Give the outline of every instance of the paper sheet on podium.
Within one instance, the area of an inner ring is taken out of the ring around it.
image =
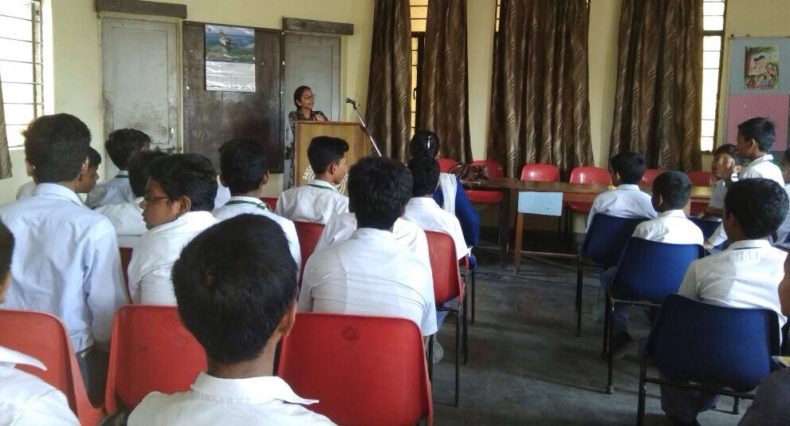
[[[551,216],[562,216],[563,192],[542,192],[524,191],[519,193],[518,202],[518,213],[524,213]]]

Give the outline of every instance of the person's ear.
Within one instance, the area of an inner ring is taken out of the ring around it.
[[[335,175],[339,167],[339,163],[340,162],[334,161],[328,165],[327,170],[328,174],[331,176]]]
[[[6,295],[11,283],[12,279],[12,275],[10,269],[9,269],[5,275],[5,276],[0,282],[0,304],[5,302]]]
[[[190,198],[184,195],[176,199],[174,203],[178,203],[178,216],[180,216],[191,211],[192,202]]]
[[[651,197],[651,202],[654,209],[657,210],[659,209],[663,202],[663,199],[660,194],[656,193],[653,193]]]
[[[288,335],[292,329],[295,323],[295,316],[297,311],[296,307],[296,303],[294,302],[280,321],[277,327],[277,332],[282,336]]]
[[[270,177],[270,174],[268,170],[262,175],[260,186],[263,186],[267,184]]]

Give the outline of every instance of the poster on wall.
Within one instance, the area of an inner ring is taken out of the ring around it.
[[[205,25],[205,69],[206,91],[215,91],[255,92],[255,35],[254,30],[249,28],[213,25]]]
[[[790,70],[790,38],[780,37],[774,37],[756,38],[747,37],[743,38],[730,38],[729,43],[729,95],[748,95],[783,94],[790,95],[790,78],[784,75]]]
[[[745,76],[744,74],[746,88],[750,90],[769,89],[774,89],[778,87],[778,82],[780,65],[779,56],[779,47],[775,45],[771,46],[747,46],[745,49],[745,56],[744,60],[745,70]]]

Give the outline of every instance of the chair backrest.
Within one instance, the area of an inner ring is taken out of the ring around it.
[[[325,415],[338,424],[345,425],[416,424],[423,418],[428,417],[428,425],[432,424],[432,401],[421,333],[417,325],[408,319],[313,313],[298,313],[293,328],[281,343],[278,373],[301,397],[320,400],[309,409]]]
[[[124,280],[125,285],[125,289],[129,302],[133,301],[129,286],[128,269],[131,260],[133,249],[129,247],[120,247],[120,253],[122,272]]]
[[[655,364],[665,375],[673,380],[685,380],[717,386],[727,386],[739,391],[748,391],[758,385],[761,379],[771,371],[770,356],[779,354],[779,327],[776,313],[766,309],[745,309],[726,307],[691,300],[679,295],[669,295],[665,300],[648,340],[647,354],[655,360]]]
[[[303,271],[307,261],[313,252],[322,233],[325,225],[318,223],[298,221],[294,221],[296,231],[300,246],[301,258],[301,270]]]
[[[673,244],[663,243],[637,238],[630,238],[625,247],[619,262],[613,289],[618,296],[634,300],[641,300],[661,303],[667,295],[676,293],[684,277],[690,263],[704,256],[704,250],[701,245],[687,244]]]
[[[715,175],[708,171],[691,171],[687,174],[693,186],[711,186],[715,183],[717,179]]]
[[[266,204],[267,204],[269,208],[273,211],[275,210],[277,205],[278,199],[277,197],[261,197],[260,199]]]
[[[426,230],[425,233],[427,238],[434,290],[435,301],[438,305],[457,297],[463,292],[463,283],[460,277],[460,269],[454,243],[451,236],[446,233]]]
[[[560,171],[558,167],[550,164],[536,163],[530,163],[523,166],[521,170],[520,179],[522,181],[554,182],[558,182],[561,180],[560,175]]]
[[[608,170],[603,168],[591,166],[580,166],[582,167],[577,167],[572,170],[569,180],[570,183],[587,184],[611,184],[611,176]]]
[[[58,318],[47,313],[38,312],[0,309],[0,345],[26,354],[40,360],[47,368],[46,372],[34,367],[19,365],[15,367],[40,378],[65,394],[70,407],[80,420],[81,424],[96,425],[101,417],[101,410],[93,407],[89,401],[77,359],[68,334],[65,328]]]
[[[703,234],[704,239],[707,240],[718,228],[722,223],[721,221],[704,220],[693,216],[687,218],[699,227]]]
[[[638,224],[649,219],[645,218],[622,218],[600,214],[595,214],[589,228],[586,233],[584,242],[582,248],[582,252],[594,262],[605,267],[609,267],[617,265],[626,244]]]
[[[437,163],[438,161],[439,165],[440,172],[446,173],[450,171],[455,165],[459,164],[459,162],[455,160],[447,158],[437,158]]]
[[[180,320],[175,306],[124,305],[117,311],[114,319],[105,397],[105,408],[110,415],[117,411],[117,400],[125,407],[131,410],[150,392],[157,391],[168,393],[187,391],[199,373],[207,368],[206,356],[202,347],[190,332],[186,330]]]
[[[504,168],[501,163],[491,160],[476,160],[469,163],[469,165],[476,166],[481,166],[485,167],[486,176],[489,178],[499,178],[504,177]]]
[[[641,183],[652,185],[653,181],[661,174],[665,171],[659,168],[649,168],[645,170],[645,171],[641,180]]]

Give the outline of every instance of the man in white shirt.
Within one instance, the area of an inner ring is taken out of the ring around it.
[[[772,180],[761,178],[753,178],[732,183],[725,198],[724,226],[728,236],[733,243],[724,251],[693,262],[689,267],[678,293],[689,298],[710,303],[738,308],[762,308],[776,311],[779,316],[780,328],[786,321],[780,306],[777,277],[782,275],[786,253],[771,246],[768,239],[776,230],[788,212],[788,198],[781,186]],[[695,422],[697,414],[708,409],[716,402],[716,395],[661,386],[662,407],[669,418],[682,422]]]
[[[39,182],[33,196],[0,207],[0,218],[16,237],[16,250],[12,267],[13,283],[7,298],[8,307],[52,313],[64,322],[82,366],[91,370],[84,379],[97,379],[93,386],[89,385],[89,391],[94,398],[103,394],[102,368],[97,366],[106,355],[109,343],[113,316],[116,308],[126,302],[122,284],[120,258],[116,237],[110,222],[101,215],[86,208],[74,190],[81,174],[87,170],[90,132],[82,121],[68,114],[58,114],[37,118],[25,131],[25,157],[33,165],[35,181]]]
[[[306,263],[298,305],[299,311],[310,311],[398,317],[409,319],[419,326],[423,336],[430,336],[437,331],[435,303],[431,271],[426,262],[398,243],[393,234],[393,227],[410,197],[412,182],[411,175],[405,166],[389,158],[363,158],[352,167],[349,176],[350,209],[356,216],[358,227],[349,239],[315,252]]]
[[[129,184],[127,164],[132,155],[140,151],[147,151],[151,140],[147,134],[139,130],[127,128],[115,130],[109,134],[104,148],[119,171],[115,178],[96,186],[87,196],[86,203],[91,209],[102,205],[127,202],[133,202],[135,197]]]
[[[135,303],[162,305],[175,305],[176,301],[171,280],[171,269],[184,246],[203,230],[218,222],[211,213],[217,188],[216,173],[209,159],[199,154],[174,154],[157,159],[150,164],[148,180],[143,201],[143,215],[148,231],[141,236],[133,251],[128,270],[129,290]]]
[[[248,425],[256,424],[279,425],[332,425],[332,421],[301,406],[319,402],[298,397],[285,381],[272,374],[276,347],[281,338],[291,330],[296,317],[297,267],[289,253],[287,241],[280,227],[267,217],[245,214],[224,221],[208,229],[188,244],[173,267],[173,281],[180,317],[184,325],[202,345],[208,358],[208,370],[198,376],[190,390],[170,395],[154,392],[145,397],[130,415],[128,425],[217,425],[221,424]]]
[[[340,184],[346,174],[347,166],[347,160],[345,154],[349,148],[347,142],[341,139],[325,136],[321,136],[312,139],[307,152],[310,165],[315,174],[315,179],[306,185],[289,189],[280,194],[275,211],[279,215],[294,221],[301,221],[327,224],[331,216],[348,212],[348,198],[337,191],[335,186]]]
[[[290,251],[297,265],[301,265],[301,255],[299,242],[295,227],[292,221],[271,212],[266,204],[259,199],[261,190],[268,180],[269,174],[266,164],[265,153],[262,145],[253,141],[236,139],[227,142],[220,147],[220,175],[221,185],[229,188],[232,196],[227,203],[214,209],[213,214],[218,220],[224,220],[242,214],[256,214],[268,217],[280,225],[288,240]]]
[[[622,152],[612,157],[610,162],[613,173],[612,180],[619,187],[597,195],[593,203],[587,221],[588,229],[595,214],[602,214],[624,218],[655,218],[657,214],[652,205],[650,195],[641,191],[638,185],[644,174],[645,168],[645,161],[641,155],[633,152]]]

